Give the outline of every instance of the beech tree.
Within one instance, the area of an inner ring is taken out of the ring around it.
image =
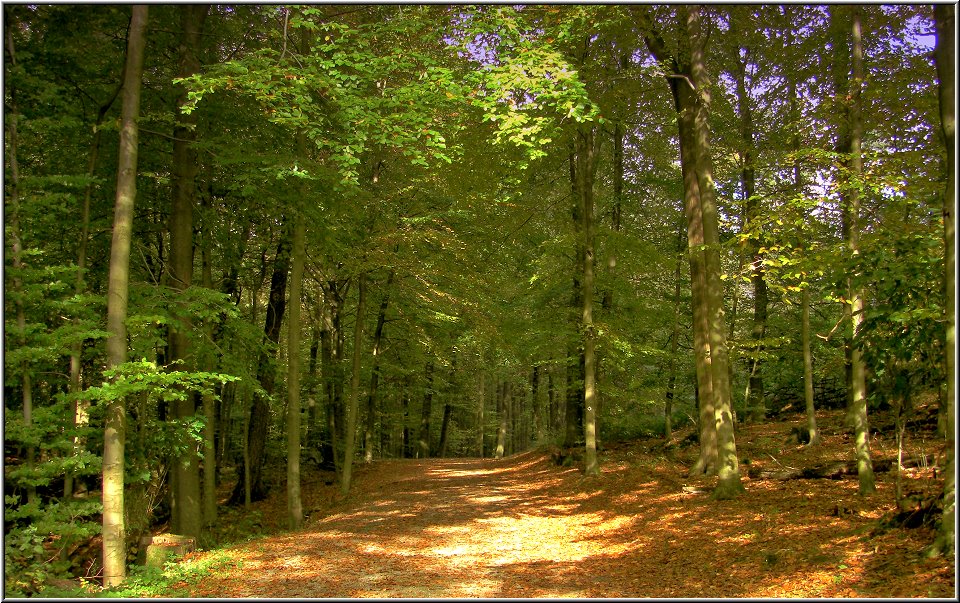
[[[138,118],[140,110],[140,91],[145,48],[148,6],[136,5],[132,9],[127,51],[121,119],[121,136],[113,233],[111,249],[109,286],[107,297],[107,352],[108,368],[119,369],[127,360],[126,325],[129,283],[129,262],[132,232],[133,211],[136,194],[138,147]],[[111,586],[119,584],[126,576],[126,548],[124,524],[124,465],[125,409],[123,397],[117,397],[108,406],[105,423],[103,465],[103,549],[104,585]]]
[[[943,194],[943,220],[945,287],[946,302],[944,306],[945,330],[946,413],[947,419],[946,435],[948,444],[944,471],[943,516],[937,536],[929,551],[930,555],[955,554],[955,459],[956,443],[955,426],[956,394],[955,373],[956,369],[955,346],[955,216],[956,208],[955,69],[956,32],[955,7],[947,5],[935,5],[934,12],[937,41],[934,55],[939,83],[939,99],[940,121],[946,153],[946,181]]]

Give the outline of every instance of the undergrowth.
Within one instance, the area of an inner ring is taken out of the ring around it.
[[[228,551],[217,551],[196,558],[171,560],[161,568],[146,566],[132,566],[122,585],[110,588],[102,588],[94,584],[83,581],[73,587],[50,585],[39,592],[38,596],[48,598],[138,598],[180,596],[186,596],[188,592],[187,588],[203,579],[229,568],[239,567],[242,562],[233,560],[233,554]]]

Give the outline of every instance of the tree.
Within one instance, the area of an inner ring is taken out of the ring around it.
[[[599,141],[596,137],[593,129],[588,127],[577,131],[571,159],[571,176],[574,182],[573,187],[579,197],[581,225],[580,230],[583,234],[582,274],[581,278],[582,290],[579,296],[582,314],[580,327],[583,333],[584,397],[584,412],[583,425],[585,441],[585,474],[598,476],[600,472],[597,454],[597,410],[595,333],[593,321],[594,273],[594,181],[596,170]]]
[[[939,84],[940,123],[946,150],[946,181],[943,198],[944,273],[946,302],[944,306],[945,337],[944,356],[946,377],[947,437],[946,463],[944,468],[943,515],[936,538],[928,551],[930,555],[955,555],[955,524],[956,520],[955,463],[956,446],[955,423],[956,401],[955,314],[956,310],[955,293],[955,223],[956,201],[955,74],[956,65],[955,60],[956,40],[955,7],[951,5],[934,5],[934,12],[937,40],[934,56]]]
[[[302,211],[298,211],[294,220],[290,297],[290,310],[288,316],[288,327],[287,348],[288,352],[287,399],[287,490],[289,525],[291,529],[298,529],[303,521],[300,476],[301,422],[300,373],[301,297],[305,257],[306,222]]]
[[[231,501],[235,504],[245,500],[262,500],[268,494],[261,475],[265,457],[270,416],[269,398],[275,390],[277,370],[273,347],[279,344],[282,322],[286,307],[286,293],[292,241],[286,225],[282,225],[280,239],[274,259],[270,282],[269,297],[264,320],[264,337],[266,348],[260,351],[256,369],[256,377],[261,389],[254,392],[249,417],[245,448],[244,475],[237,483],[231,495]]]
[[[196,113],[179,116],[181,121],[174,128],[172,172],[172,201],[170,215],[170,260],[167,265],[172,289],[181,293],[192,285],[194,260],[193,217],[197,185],[198,161],[193,145],[196,139]],[[172,529],[177,533],[195,537],[200,535],[202,523],[200,477],[197,456],[191,449],[173,460],[173,471],[171,476],[173,511]],[[200,62],[197,56],[209,5],[185,5],[180,7],[181,40],[179,47],[179,77],[188,77],[200,70]],[[189,330],[191,321],[190,316],[177,316],[179,325],[171,325],[168,339],[168,359],[171,364],[180,362],[187,371],[191,362]],[[191,392],[187,392],[175,402],[172,415],[177,420],[191,420],[196,412],[196,396]],[[187,102],[185,89],[177,100],[177,112]]]
[[[862,140],[861,89],[864,76],[860,16],[859,9],[852,8],[848,17],[841,20],[838,9],[831,13],[832,24],[836,29],[835,88],[838,98],[847,108],[846,123],[841,125],[837,148],[847,173],[842,189],[844,230],[849,254],[855,257],[860,253],[859,235],[860,187],[859,179],[863,171],[861,145]],[[875,486],[869,447],[869,428],[867,422],[867,401],[865,369],[858,339],[864,319],[864,293],[851,282],[849,286],[849,300],[844,306],[849,328],[850,403],[849,416],[853,424],[860,491],[862,495],[875,491]],[[846,68],[847,37],[842,28],[849,25],[851,29],[852,47],[851,52],[852,73],[848,76]],[[843,101],[844,95],[849,101]]]
[[[701,431],[701,457],[693,471],[709,469],[712,456],[712,433],[706,425],[713,423],[716,435],[718,474],[720,478],[714,495],[718,498],[733,497],[742,490],[735,447],[726,338],[723,320],[723,291],[720,276],[718,225],[708,138],[707,109],[709,102],[709,83],[704,62],[705,40],[701,32],[700,11],[682,8],[677,11],[681,47],[685,53],[682,59],[668,54],[667,48],[646,11],[641,13],[644,38],[652,54],[668,72],[666,78],[673,94],[678,115],[681,165],[684,182],[685,211],[688,227],[688,246],[691,256],[691,271],[694,311],[694,328],[700,402],[701,430],[707,429],[707,438]]]
[[[345,495],[351,486],[353,459],[356,445],[359,408],[359,390],[361,363],[361,356],[366,290],[366,273],[362,272],[357,276],[358,298],[354,331],[351,379],[346,409],[346,422],[343,446],[344,454],[343,467],[341,475],[341,490]],[[429,430],[426,437],[429,444]]]
[[[132,9],[128,41],[122,105],[119,160],[107,303],[107,369],[116,369],[127,361],[126,324],[129,281],[129,262],[134,204],[136,196],[138,145],[138,119],[140,108],[140,94],[148,13],[148,6],[135,4]],[[105,586],[115,586],[122,582],[126,574],[126,549],[124,525],[124,461],[125,411],[123,397],[117,397],[107,405],[104,435],[103,471],[103,552],[104,582]]]

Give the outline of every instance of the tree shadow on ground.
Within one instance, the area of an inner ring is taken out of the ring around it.
[[[586,479],[577,469],[556,467],[544,452],[530,452],[503,459],[443,459],[382,461],[360,469],[353,493],[339,505],[339,512],[311,519],[304,530],[250,543],[237,550],[244,563],[239,574],[206,581],[193,593],[197,596],[246,597],[668,597],[776,597],[953,596],[945,562],[894,570],[903,556],[902,533],[881,541],[870,537],[881,501],[891,494],[891,477],[880,475],[878,493],[865,499],[856,495],[856,480],[746,480],[747,493],[734,501],[712,501],[703,490],[684,490],[683,466],[625,450],[606,459],[602,476]],[[929,584],[917,584],[908,573],[927,577]]]

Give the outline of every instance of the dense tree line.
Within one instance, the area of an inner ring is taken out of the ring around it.
[[[197,537],[217,521],[217,486],[230,484],[232,505],[249,504],[285,487],[291,528],[301,526],[300,475],[306,462],[330,469],[347,494],[357,464],[385,457],[498,456],[550,443],[589,474],[599,474],[602,443],[696,423],[701,455],[691,475],[718,475],[717,499],[741,495],[736,421],[759,421],[793,401],[807,413],[807,441],[817,443],[817,392],[834,382],[845,394],[862,494],[873,490],[869,411],[888,405],[908,411],[921,392],[935,392],[947,450],[943,529],[931,552],[953,553],[955,30],[952,5],[736,6],[478,6],[8,5],[4,6],[5,153],[4,376],[7,587],[26,593],[51,574],[71,571],[71,551],[102,529],[104,584],[123,581],[129,545],[163,515],[180,534]]]

